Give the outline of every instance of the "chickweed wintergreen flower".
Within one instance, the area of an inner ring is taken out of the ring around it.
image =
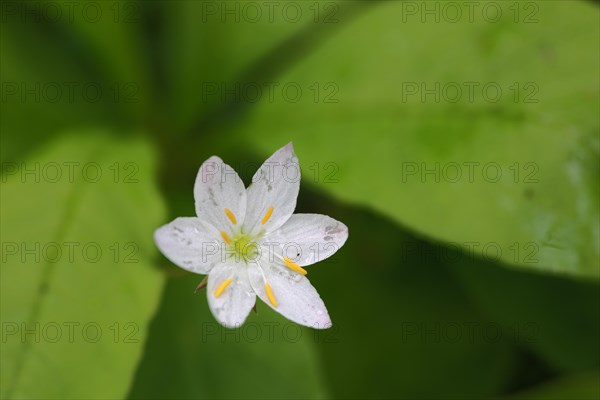
[[[181,268],[199,274],[208,275],[206,286],[209,306],[215,318],[225,327],[237,327],[242,324],[255,304],[257,296],[270,307],[294,322],[317,329],[330,328],[331,321],[322,299],[306,277],[306,267],[330,256],[345,243],[349,231],[344,224],[324,215],[314,214],[294,214],[300,184],[300,168],[291,143],[273,154],[254,175],[252,183],[247,189],[235,171],[215,155],[203,163],[195,181],[194,194],[197,217],[181,217],[156,230],[154,237],[157,246],[166,257]]]

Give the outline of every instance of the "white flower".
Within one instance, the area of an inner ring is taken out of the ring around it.
[[[273,154],[254,175],[251,185],[246,189],[236,172],[215,155],[203,163],[195,180],[194,194],[197,217],[178,218],[156,230],[154,237],[157,246],[167,258],[180,267],[198,274],[208,274],[207,293],[209,306],[215,318],[225,327],[238,327],[243,323],[256,301],[256,296],[276,311],[294,322],[317,329],[330,328],[331,321],[326,308],[319,295],[306,277],[305,267],[328,257],[344,244],[348,236],[348,230],[345,225],[325,215],[313,214],[294,214],[300,181],[300,168],[291,143]]]

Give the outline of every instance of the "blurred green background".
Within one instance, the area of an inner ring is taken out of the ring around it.
[[[599,61],[599,6],[591,1],[494,2],[348,1],[203,2],[199,1],[2,1],[0,38],[2,191],[1,196],[1,397],[50,399],[147,398],[515,398],[596,399],[600,397]],[[349,226],[350,238],[338,254],[310,268],[310,279],[327,305],[334,327],[317,332],[291,323],[261,304],[238,331],[221,328],[210,314],[204,293],[192,294],[201,277],[182,271],[159,254],[151,239],[153,230],[176,217],[194,215],[192,188],[200,164],[211,155],[218,155],[238,171],[247,184],[263,159],[292,140],[304,172],[297,211],[328,214]]]

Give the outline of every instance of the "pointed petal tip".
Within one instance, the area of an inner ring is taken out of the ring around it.
[[[328,329],[332,327],[332,322],[327,312],[325,310],[325,314],[311,326],[310,327],[316,330],[321,330]]]
[[[295,149],[292,141],[291,141],[284,147],[287,152],[292,156],[293,162],[298,163],[298,157],[296,153],[295,154]]]
[[[282,147],[282,150],[284,150],[290,153],[295,153],[294,148],[293,142],[291,141],[286,144],[286,145]]]

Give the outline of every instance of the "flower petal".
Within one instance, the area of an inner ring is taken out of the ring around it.
[[[300,180],[300,167],[291,142],[277,151],[267,160],[263,164],[253,177],[252,183],[247,190],[248,205],[244,225],[246,232],[256,234],[263,229],[267,232],[273,231],[285,223],[294,211],[299,190]]]
[[[200,274],[207,274],[216,264],[220,262],[221,248],[221,243],[219,233],[212,225],[206,223],[195,217],[181,217],[157,229],[154,234],[154,239],[157,246],[164,255],[171,261],[180,267],[189,271]]]
[[[266,235],[261,242],[272,250],[278,257],[286,257],[300,266],[305,266],[313,264],[329,257],[342,247],[348,237],[348,228],[342,223],[326,215],[314,214],[293,214],[279,229]]]
[[[324,303],[315,289],[306,277],[290,271],[279,265],[261,263],[248,267],[248,275],[253,288],[262,301],[288,319],[299,324],[316,329],[325,329],[331,327],[331,321]],[[266,292],[268,283],[271,293]]]
[[[242,223],[244,219],[246,210],[246,191],[243,183],[233,168],[226,164],[218,156],[212,156],[203,163],[197,175],[194,188],[194,193],[196,213],[200,219],[209,223],[220,231],[225,230],[230,231],[233,225]]]
[[[208,303],[212,313],[217,321],[226,327],[232,328],[241,326],[245,320],[256,301],[256,295],[249,281],[247,271],[247,265],[237,264],[231,261],[227,261],[214,267],[208,277],[207,292]]]

